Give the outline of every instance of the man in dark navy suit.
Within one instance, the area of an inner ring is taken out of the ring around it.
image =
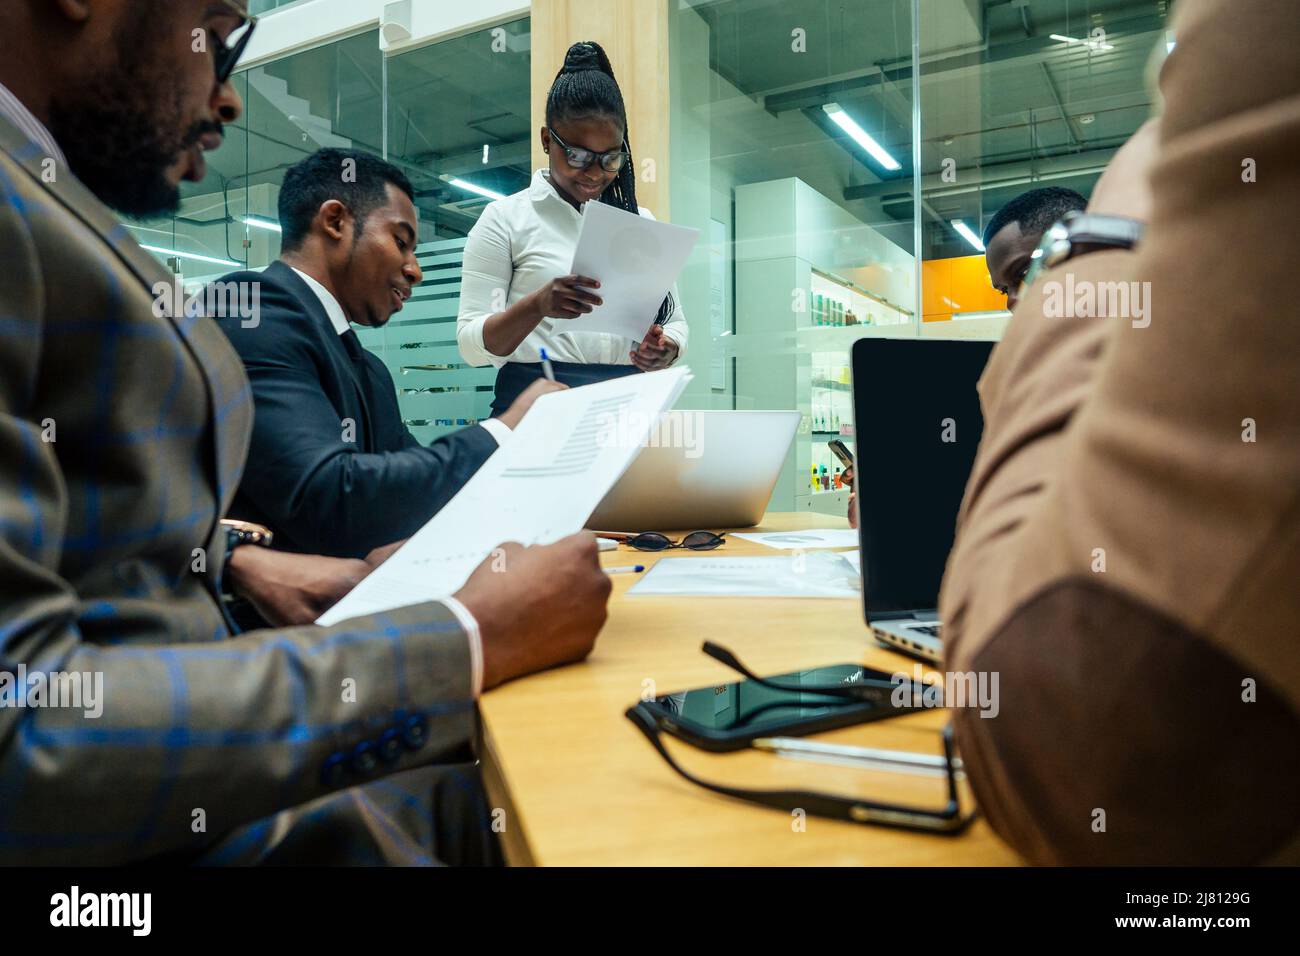
[[[349,323],[378,328],[399,311],[423,278],[415,253],[419,225],[410,182],[400,170],[371,154],[359,150],[322,149],[287,171],[279,199],[282,257],[263,272],[240,272],[223,277],[222,283],[258,283],[261,303],[256,322],[236,315],[216,318],[242,359],[252,385],[255,415],[249,462],[230,515],[270,527],[277,545],[289,550],[355,558],[409,536],[451,499],[516,426],[538,395],[563,386],[539,381],[502,415],[421,446],[400,416],[393,380],[384,363],[363,348]]]

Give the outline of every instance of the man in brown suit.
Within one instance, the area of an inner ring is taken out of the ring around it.
[[[948,670],[1000,673],[1000,714],[991,720],[964,709],[955,718],[966,771],[992,826],[1032,863],[1238,864],[1300,861],[1300,331],[1293,293],[1300,242],[1289,215],[1300,206],[1300,61],[1295,54],[1300,8],[1293,0],[1182,0],[1175,8],[1177,45],[1161,72],[1164,114],[1117,158],[1093,194],[1091,211],[1140,216],[1149,175],[1149,226],[1136,251],[1093,252],[1045,272],[1025,292],[980,384],[986,427],[963,505],[941,596]],[[1129,282],[1145,309],[1092,318],[1056,317],[1054,296],[1110,282]]]
[[[464,761],[475,730],[477,693],[513,677],[586,656],[604,620],[609,587],[589,534],[535,549],[505,546],[505,563],[480,567],[455,597],[320,628],[308,623],[367,571],[366,563],[238,547],[226,575],[272,619],[304,625],[234,636],[218,596],[227,543],[220,525],[246,464],[252,406],[241,362],[213,321],[175,313],[152,291],[172,278],[116,221],[100,198],[132,216],[175,209],[181,179],[202,179],[204,149],[214,149],[243,106],[229,81],[232,35],[246,25],[244,2],[202,0],[10,0],[0,7],[0,422],[0,863],[110,863],[143,860],[434,863],[441,819],[431,804],[437,762]]]

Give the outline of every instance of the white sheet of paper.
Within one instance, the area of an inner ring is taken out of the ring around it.
[[[714,557],[662,558],[626,593],[632,596],[709,596],[861,598],[859,573],[841,555],[830,552],[816,552],[794,556],[754,557]]]
[[[591,312],[570,320],[554,319],[556,331],[596,331],[622,335],[639,343],[654,321],[661,303],[671,289],[699,238],[699,230],[663,223],[595,201],[586,203],[571,272],[598,280],[602,285],[596,292],[604,301]]]
[[[581,530],[595,508],[648,440],[652,426],[663,412],[670,409],[691,377],[688,367],[680,366],[540,396],[506,443],[494,453],[468,483],[400,549],[316,622],[326,626],[354,617],[449,596],[459,589],[478,565],[501,543],[513,540],[525,545],[550,543]]]
[[[753,541],[769,547],[785,550],[793,549],[836,548],[856,547],[859,543],[858,531],[853,529],[811,529],[786,532],[737,532],[730,536]]]

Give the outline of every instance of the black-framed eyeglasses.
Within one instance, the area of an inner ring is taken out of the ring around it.
[[[960,833],[975,819],[975,811],[963,813],[959,793],[951,724],[941,731],[946,795],[942,806],[932,808],[911,806],[797,789],[763,790],[739,788],[708,781],[685,770],[671,755],[663,744],[661,722],[665,717],[640,704],[626,710],[626,715],[646,737],[654,748],[676,773],[693,784],[715,793],[752,803],[791,812],[800,811],[811,815],[852,822],[949,835]]]
[[[630,156],[626,149],[620,148],[600,153],[584,148],[567,145],[549,126],[546,128],[550,135],[564,151],[568,165],[577,169],[585,169],[597,161],[607,172],[619,172]]]
[[[667,716],[639,703],[625,713],[673,770],[685,779],[707,790],[749,802],[789,811],[801,810],[812,815],[855,822],[945,834],[956,834],[965,829],[977,815],[974,811],[963,814],[958,787],[959,759],[955,754],[950,723],[941,732],[943,748],[942,766],[946,781],[946,797],[943,806],[932,808],[907,806],[802,790],[755,790],[732,787],[707,781],[688,772],[669,754],[661,738]],[[894,683],[868,679],[853,684],[817,685],[791,685],[759,677],[746,668],[732,652],[712,642],[705,642],[702,649],[705,653],[751,680],[769,688],[805,694],[811,693],[848,700],[866,700],[891,705]]]
[[[224,0],[226,6],[239,16],[240,22],[224,41],[214,32],[209,31],[212,39],[214,63],[217,85],[223,84],[229,79],[248,44],[257,24],[257,18],[248,14],[232,0]]]
[[[645,532],[626,538],[625,543],[638,550],[655,552],[680,548],[695,551],[704,551],[713,550],[725,543],[725,532],[721,533],[699,530],[686,535],[681,542],[674,542],[660,532]]]
[[[730,651],[715,643],[707,641],[701,646],[704,653],[741,674],[749,681],[771,689],[803,695],[810,694],[855,701],[867,701],[882,706],[893,706],[900,684],[891,681],[866,678],[850,683],[819,685],[789,684],[760,677],[749,669]],[[916,699],[918,689],[913,687],[909,704],[919,707],[920,701]],[[905,684],[912,685],[913,681],[899,677]]]

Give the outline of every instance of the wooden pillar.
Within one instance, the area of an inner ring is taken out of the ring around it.
[[[608,54],[628,112],[629,138],[636,165],[638,202],[663,221],[670,218],[668,180],[669,144],[669,47],[668,0],[533,0],[531,15],[532,168],[545,167],[547,160],[540,144],[539,131],[545,122],[545,103],[548,90],[563,63],[566,50],[574,42],[589,40],[599,43]]]

